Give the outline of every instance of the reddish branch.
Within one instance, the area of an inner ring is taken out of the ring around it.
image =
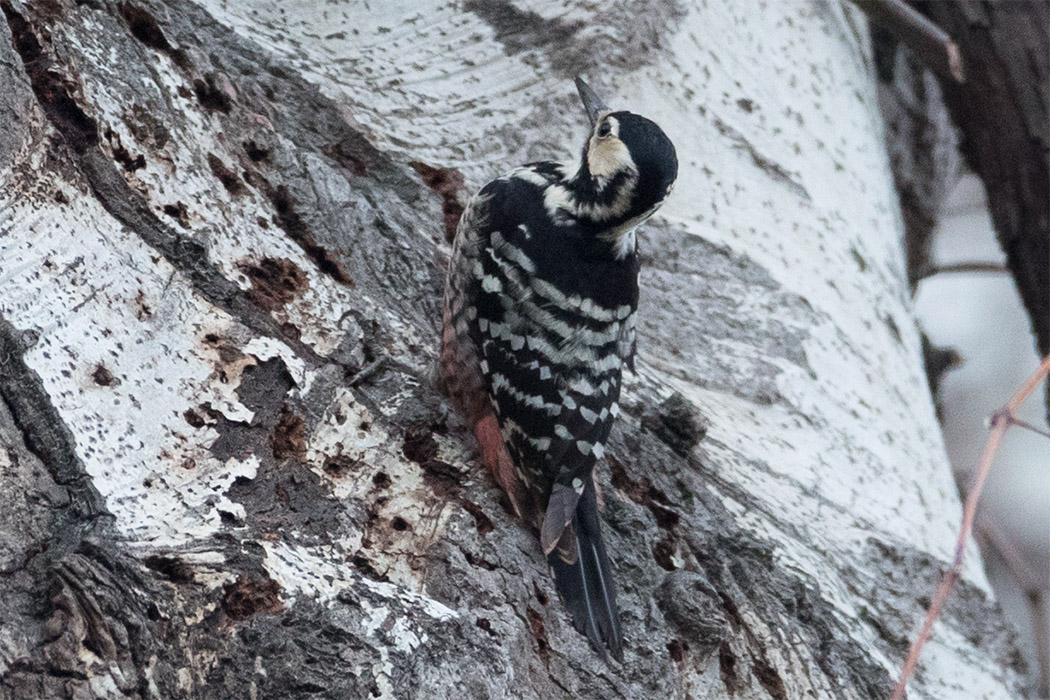
[[[1002,439],[1007,430],[1018,422],[1016,412],[1019,407],[1050,372],[1050,355],[1046,355],[1036,373],[1032,374],[1003,407],[991,417],[992,430],[976,470],[972,484],[967,494],[959,536],[956,545],[953,564],[944,577],[927,612],[922,629],[910,649],[893,694],[891,700],[902,700],[908,680],[915,670],[922,649],[929,637],[932,627],[955,583],[961,574],[965,557],[965,549],[972,530],[981,493]]]

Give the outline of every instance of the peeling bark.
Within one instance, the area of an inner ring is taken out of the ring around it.
[[[899,210],[887,161],[864,20],[852,7],[816,2],[695,8],[660,2],[523,6],[499,0],[398,8],[318,3],[0,1],[0,163],[0,499],[0,698],[430,698],[885,698],[925,599],[950,557],[958,505],[921,367],[921,343],[911,318]],[[569,77],[586,71],[610,102],[653,116],[677,143],[682,169],[675,196],[644,230],[640,353],[600,480],[627,641],[624,667],[603,665],[566,617],[535,542],[476,464],[469,437],[443,404],[432,377],[446,236],[469,192],[514,164],[576,151],[583,132]],[[972,569],[942,626],[913,697],[1009,698],[1016,683],[1012,651],[979,572]]]

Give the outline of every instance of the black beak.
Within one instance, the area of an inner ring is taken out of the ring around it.
[[[575,82],[577,88],[582,102],[592,125],[593,126],[601,114],[610,111],[601,98],[577,75]]]

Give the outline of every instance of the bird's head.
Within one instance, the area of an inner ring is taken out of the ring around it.
[[[677,174],[677,158],[674,146],[662,129],[649,119],[627,111],[611,111],[582,79],[576,78],[576,84],[582,101],[593,128],[583,151],[580,166],[573,180],[579,218],[590,221],[603,230],[601,236],[611,238],[617,244],[661,205],[673,187]]]

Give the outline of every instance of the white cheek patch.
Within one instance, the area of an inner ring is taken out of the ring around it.
[[[619,172],[624,171],[636,172],[636,168],[629,151],[626,146],[619,138],[620,125],[617,119],[611,116],[598,119],[598,125],[607,122],[610,127],[609,135],[602,139],[597,136],[597,127],[589,143],[587,156],[589,172],[593,178],[609,179]]]
[[[621,171],[636,172],[636,167],[628,149],[625,144],[616,137],[613,136],[601,141],[596,137],[592,137],[587,156],[588,168],[592,177],[606,179],[611,178]]]

